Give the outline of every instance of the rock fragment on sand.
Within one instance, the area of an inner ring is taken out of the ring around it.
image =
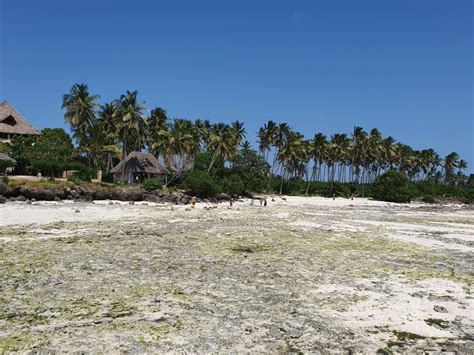
[[[448,312],[446,308],[444,306],[436,305],[433,308],[434,311],[441,313],[446,313]]]

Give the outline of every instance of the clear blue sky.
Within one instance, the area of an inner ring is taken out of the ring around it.
[[[102,95],[102,101],[112,100],[127,90],[138,89],[148,108],[163,106],[172,117],[231,122],[238,119],[245,122],[249,140],[255,142],[255,132],[266,120],[285,121],[310,138],[317,130],[324,133],[349,132],[357,125],[370,129],[374,127],[417,149],[432,147],[443,155],[455,150],[470,163],[469,171],[474,171],[473,90],[473,2],[468,0],[330,1],[149,1],[75,0],[49,1],[1,0],[0,98],[10,100],[36,127],[64,127],[61,97],[76,82],[88,83],[91,93]]]

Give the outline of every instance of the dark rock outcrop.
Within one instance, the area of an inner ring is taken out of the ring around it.
[[[142,189],[118,188],[104,188],[100,186],[94,189],[78,185],[70,187],[59,188],[58,190],[46,189],[30,188],[26,185],[11,187],[0,182],[0,196],[4,197],[2,200],[23,201],[46,201],[75,200],[81,201],[104,200],[137,201],[147,201],[161,203],[188,204],[192,201],[190,197],[181,192],[166,193],[159,191],[149,192]]]

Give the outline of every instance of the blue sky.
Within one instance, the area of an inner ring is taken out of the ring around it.
[[[357,125],[369,130],[374,127],[417,149],[432,147],[443,155],[455,150],[470,163],[469,171],[474,171],[473,86],[473,2],[467,0],[331,1],[233,1],[59,0],[53,1],[0,0],[0,99],[7,99],[37,127],[64,127],[61,98],[75,82],[88,83],[91,93],[102,95],[101,101],[114,100],[127,90],[138,89],[148,108],[162,106],[173,117],[231,122],[238,119],[245,122],[249,140],[255,142],[255,131],[269,119],[286,122],[309,138],[319,131],[327,134],[349,132]]]

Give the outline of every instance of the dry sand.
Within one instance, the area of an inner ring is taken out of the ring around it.
[[[236,203],[230,210],[227,204],[199,204],[192,210],[187,206],[99,201],[92,203],[8,203],[0,206],[0,352],[30,349],[65,351],[135,351],[330,352],[385,352],[442,351],[474,352],[474,211],[463,205],[396,204],[359,199],[352,200],[296,197],[276,198],[267,207],[251,206],[248,200]]]

